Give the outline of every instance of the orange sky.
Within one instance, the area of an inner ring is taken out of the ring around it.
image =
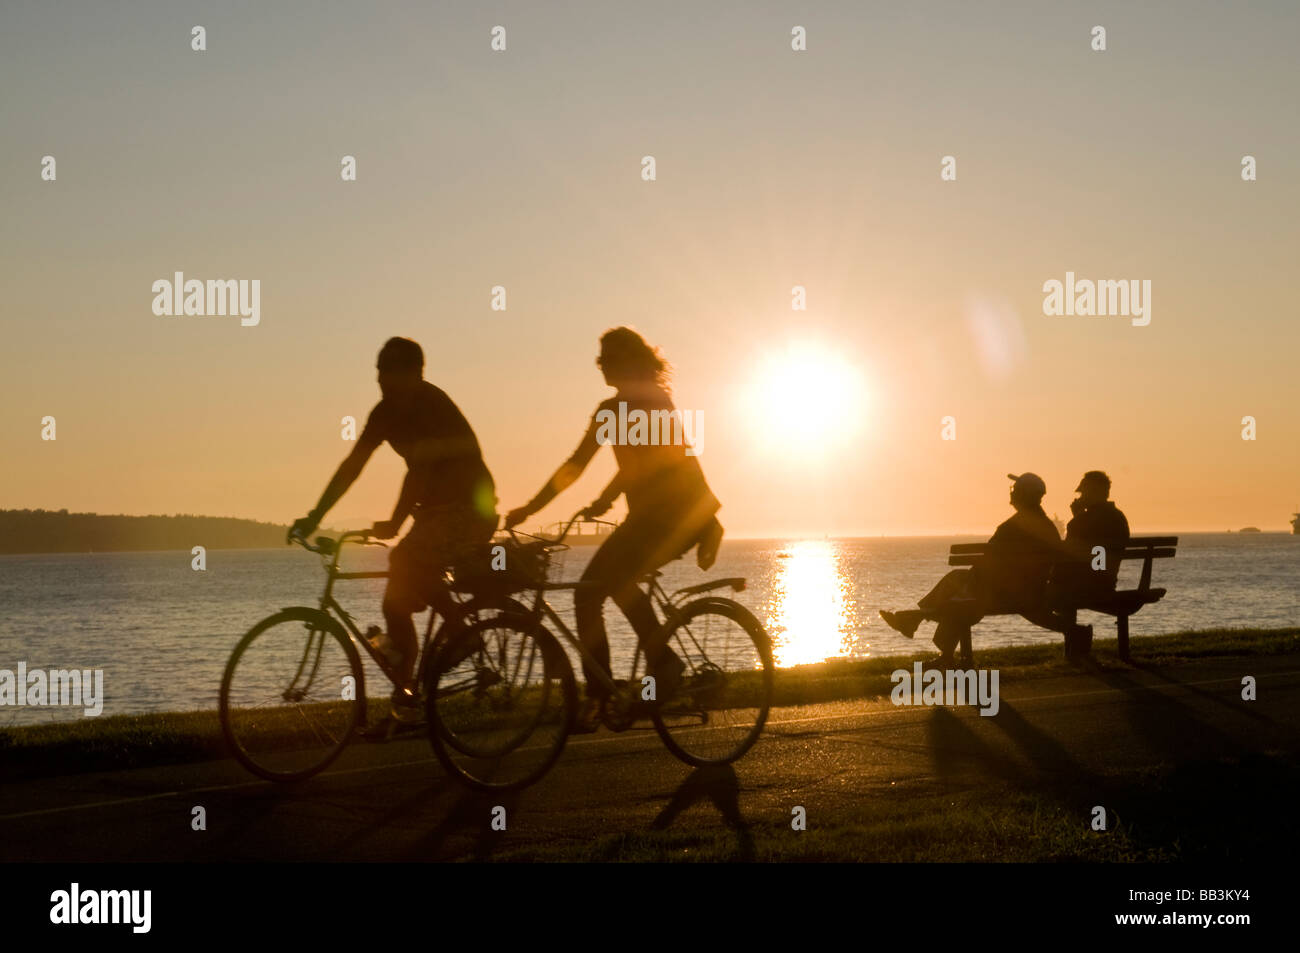
[[[1036,470],[1049,485],[1045,508],[1063,515],[1083,470],[1105,468],[1135,530],[1283,529],[1300,498],[1300,340],[1295,289],[1300,136],[1293,118],[1295,7],[1052,5],[999,6],[996,16],[958,4],[866,15],[855,6],[665,5],[637,13],[506,3],[490,15],[417,9],[378,17],[352,9],[52,11],[34,5],[6,13],[0,40],[3,315],[0,507],[229,515],[288,522],[310,509],[347,446],[339,437],[341,416],[363,418],[377,399],[373,357],[387,335],[409,334],[425,346],[428,378],[447,390],[476,427],[504,509],[523,503],[576,444],[605,388],[593,363],[600,332],[622,322],[637,326],[674,363],[676,403],[704,415],[701,461],[733,536],[986,532],[1007,514],[1005,473]],[[262,319],[154,316],[152,282],[178,270],[190,277],[260,279]],[[1117,316],[1045,316],[1043,282],[1078,277],[1152,281],[1150,326]],[[357,522],[387,516],[400,483],[400,461],[385,448],[331,519]],[[580,483],[542,515],[557,520],[591,501],[612,471],[606,451]],[[189,50],[189,26],[207,19],[208,51]],[[1108,52],[1089,50],[1092,23],[1108,25]],[[808,51],[790,52],[791,24],[808,27]],[[488,50],[494,23],[508,27],[507,52]],[[1259,181],[1241,182],[1240,158],[1257,156]],[[957,156],[957,181],[940,182],[940,158]],[[344,154],[357,156],[358,181],[339,180]],[[40,180],[41,156],[57,157],[57,181]],[[641,156],[656,156],[658,180],[641,181]],[[791,286],[807,287],[807,311],[791,311]],[[507,311],[490,310],[492,286],[507,287]],[[43,416],[56,416],[58,440],[41,441]],[[956,418],[957,440],[940,440],[941,418]],[[1257,440],[1241,440],[1244,415],[1257,418]]]

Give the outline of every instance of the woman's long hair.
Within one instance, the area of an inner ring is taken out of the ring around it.
[[[648,344],[639,333],[628,327],[618,327],[607,330],[600,338],[601,349],[597,364],[613,379],[652,383],[664,391],[669,392],[671,368],[658,349]]]

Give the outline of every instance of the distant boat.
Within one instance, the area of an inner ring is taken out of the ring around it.
[[[1060,519],[1058,514],[1054,513],[1052,517],[1052,521],[1059,535],[1064,537],[1066,533],[1066,524]]]
[[[1257,527],[1246,527],[1239,530],[1239,533],[1260,533],[1261,529]]]
[[[1293,535],[1300,535],[1300,512],[1293,513],[1293,517],[1291,521]]]

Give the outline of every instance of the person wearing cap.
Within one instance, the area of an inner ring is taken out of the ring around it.
[[[989,541],[986,558],[976,567],[951,571],[918,603],[919,609],[894,612],[881,610],[881,616],[893,628],[911,639],[922,620],[937,621],[933,640],[941,655],[929,663],[930,667],[951,667],[955,649],[986,613],[1018,612],[1034,623],[1058,631],[1078,628],[1049,611],[1045,589],[1053,566],[1066,552],[1058,531],[1040,505],[1047,488],[1039,475],[1028,472],[1007,477],[1013,481],[1009,500],[1016,512],[998,527]]]
[[[1105,594],[1114,589],[1124,547],[1131,536],[1127,519],[1109,498],[1111,480],[1102,470],[1086,471],[1075,492],[1080,495],[1071,503],[1072,518],[1067,525],[1065,543],[1073,558],[1070,562],[1059,565],[1053,573],[1051,583],[1054,599],[1058,593],[1074,604],[1087,600],[1088,596]],[[1101,546],[1102,554],[1094,551]]]

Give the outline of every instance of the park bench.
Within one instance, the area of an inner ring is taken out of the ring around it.
[[[1159,601],[1166,593],[1166,588],[1152,588],[1151,583],[1153,561],[1158,558],[1170,558],[1175,556],[1178,537],[1131,537],[1124,547],[1121,562],[1141,559],[1143,564],[1139,581],[1135,589],[1122,590],[1117,588],[1110,591],[1085,597],[1073,603],[1055,602],[1051,608],[1063,614],[1066,620],[1073,623],[1079,610],[1093,611],[1116,617],[1119,655],[1124,661],[1129,661],[1129,617],[1146,605]],[[988,542],[951,545],[949,565],[973,567],[977,565],[987,556]],[[966,658],[972,657],[969,636],[963,636],[961,650]],[[994,614],[1024,614],[1015,611]],[[1038,618],[1030,618],[1036,624],[1042,624]]]

